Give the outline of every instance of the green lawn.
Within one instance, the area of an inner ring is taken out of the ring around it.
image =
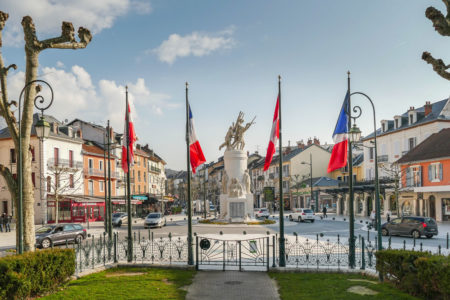
[[[371,277],[365,277],[359,274],[303,273],[269,273],[270,276],[277,281],[279,288],[280,295],[282,300],[299,299],[305,300],[310,299],[318,300],[321,299],[343,299],[347,300],[360,299],[380,299],[387,300],[391,299],[395,300],[404,299],[417,299],[397,289],[388,283],[378,283],[377,280]],[[363,286],[379,293],[376,295],[357,295],[346,290],[353,286]],[[367,280],[372,282],[363,281]]]
[[[68,283],[64,290],[45,297],[42,299],[87,299],[91,300],[96,299],[184,299],[186,295],[186,291],[180,288],[191,284],[195,271],[189,270],[146,268],[115,268],[86,276]]]

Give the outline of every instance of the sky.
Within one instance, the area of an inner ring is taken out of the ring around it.
[[[17,98],[24,83],[25,57],[21,18],[28,14],[34,19],[39,40],[59,36],[62,21],[71,21],[77,29],[81,25],[93,31],[93,39],[86,49],[76,50],[45,49],[39,56],[39,78],[48,81],[55,91],[54,105],[46,112],[61,120],[78,118],[103,125],[110,119],[116,132],[123,132],[125,105],[125,85],[129,87],[138,142],[151,147],[168,163],[166,167],[179,170],[186,168],[185,119],[185,82],[189,82],[189,97],[197,134],[207,161],[214,161],[224,153],[217,148],[223,141],[228,128],[242,110],[245,114],[245,120],[249,121],[256,116],[255,123],[245,134],[246,150],[264,155],[267,148],[278,89],[278,74],[281,78],[283,145],[316,137],[323,143],[332,143],[332,134],[347,87],[347,71],[351,71],[351,90],[367,93],[375,103],[377,123],[406,111],[410,106],[421,107],[428,101],[434,102],[450,97],[449,82],[438,76],[420,57],[425,50],[450,64],[450,38],[440,36],[425,15],[425,9],[431,5],[445,12],[445,6],[441,1],[379,0],[321,0],[235,0],[221,1],[199,0],[186,1],[164,0],[1,0],[0,10],[9,13],[10,17],[3,32],[3,47],[1,51],[6,64],[16,63],[18,69],[9,73],[8,83],[10,99]],[[366,99],[354,96],[351,102],[362,107],[363,113],[357,123],[365,136],[373,131],[372,111]]]

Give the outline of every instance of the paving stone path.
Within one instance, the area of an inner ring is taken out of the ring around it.
[[[195,275],[192,286],[191,284],[188,289],[187,300],[201,300],[205,299],[224,300],[234,299],[245,300],[251,300],[255,299],[264,300],[280,299],[275,282],[270,278],[266,272],[251,272],[225,271],[200,271]]]

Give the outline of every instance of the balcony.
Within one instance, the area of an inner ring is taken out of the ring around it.
[[[101,169],[92,168],[88,168],[83,170],[86,177],[100,177],[104,178],[105,176],[105,171]],[[120,176],[119,172],[115,171],[111,171],[111,177],[112,179],[116,179],[120,177]],[[107,171],[106,176],[108,176],[108,172]]]
[[[264,181],[264,175],[259,175],[257,178],[258,181]]]
[[[47,160],[47,167],[52,168],[56,167],[65,168],[78,169],[82,169],[83,167],[83,162],[79,161],[72,160],[66,159],[62,159],[60,158],[55,160],[55,158],[51,158]]]
[[[160,172],[161,174],[161,169],[153,166],[151,166],[149,170],[149,171],[154,172],[159,174]]]
[[[378,162],[388,162],[388,155],[381,155],[379,156],[378,157]]]

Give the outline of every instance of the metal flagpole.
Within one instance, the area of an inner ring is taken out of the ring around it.
[[[127,247],[128,245],[128,254],[127,261],[130,262],[132,261],[133,253],[132,254],[133,249],[132,245],[132,228],[131,209],[131,205],[130,174],[130,149],[129,138],[130,140],[129,133],[129,115],[128,92],[128,88],[126,85],[126,140],[127,162],[127,199],[128,229],[128,242]]]
[[[109,233],[108,232],[108,218],[112,217],[108,214],[107,189],[106,188],[107,173],[106,172],[106,137],[105,139],[106,131],[105,134],[103,136],[104,156],[103,161],[104,177],[105,181],[104,182],[104,190],[105,208],[105,226],[105,232]]]
[[[107,142],[108,162],[108,200],[107,198],[108,206],[108,222],[107,231],[110,238],[112,238],[112,220],[111,193],[111,158],[110,153],[111,137],[111,133],[110,122],[108,119],[107,124]],[[106,187],[105,185],[105,189],[106,191]]]
[[[189,114],[188,89],[188,82],[186,82],[186,133],[187,155],[187,198],[188,204],[187,202],[188,224],[188,235],[187,239],[188,245],[188,265],[193,265],[194,263],[193,257],[192,238],[192,215],[191,210],[192,212],[191,201],[191,185],[190,154],[189,128],[190,130]]]
[[[282,149],[282,130],[281,107],[281,77],[279,74],[278,79],[278,86],[279,92],[278,96],[279,106],[279,187],[280,193],[279,224],[280,237],[279,246],[279,267],[286,267],[285,256],[285,249],[284,226],[284,208],[283,191],[282,182],[283,184],[282,169],[283,154]]]
[[[349,181],[349,193],[350,197],[349,210],[349,229],[350,233],[349,242],[349,264],[350,268],[355,268],[355,248],[354,225],[354,204],[353,181],[353,173],[352,150],[352,143],[350,137],[348,136],[348,159]],[[347,108],[348,118],[348,132],[351,128],[351,108],[350,85],[350,73],[348,70],[348,104]]]

